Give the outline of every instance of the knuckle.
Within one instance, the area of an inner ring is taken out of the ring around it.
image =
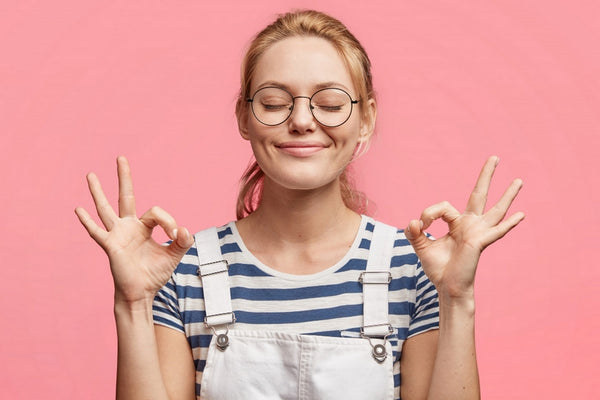
[[[491,207],[492,212],[493,211],[499,212],[503,212],[507,209],[506,208],[503,204],[497,203]]]
[[[160,213],[163,210],[160,207],[155,205],[156,206],[152,206],[149,210],[149,212],[155,215]]]
[[[471,193],[471,197],[480,197],[484,198],[487,196],[487,192],[476,187]]]

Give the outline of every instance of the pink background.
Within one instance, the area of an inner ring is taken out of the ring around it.
[[[342,19],[361,40],[371,55],[379,101],[378,135],[369,152],[356,165],[357,182],[377,205],[375,217],[402,227],[426,206],[445,199],[462,208],[482,162],[493,153],[502,157],[491,198],[495,200],[514,177],[521,177],[526,184],[513,209],[526,211],[528,217],[518,229],[484,253],[477,278],[477,337],[483,396],[487,399],[598,399],[600,391],[596,386],[600,361],[598,297],[599,271],[597,258],[600,189],[597,175],[600,135],[600,6],[598,1],[360,1],[250,1],[244,2],[152,1],[134,2],[57,0],[4,2],[0,7],[1,228],[0,311],[0,394],[6,399],[106,399],[114,396],[116,341],[112,310],[112,283],[105,256],[80,226],[72,210],[79,205],[93,209],[83,176],[92,169],[99,175],[111,199],[116,199],[115,156],[125,154],[132,164],[140,212],[159,204],[194,231],[233,219],[237,181],[249,159],[249,146],[238,136],[233,115],[240,57],[250,37],[276,14],[294,7],[317,7]],[[439,236],[442,226],[434,226],[432,231]]]

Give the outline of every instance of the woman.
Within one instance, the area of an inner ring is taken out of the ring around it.
[[[463,214],[446,202],[429,207],[402,232],[363,216],[364,200],[350,185],[345,169],[369,142],[374,129],[376,110],[368,57],[360,44],[339,21],[316,11],[301,11],[283,15],[256,36],[242,64],[241,88],[236,110],[240,135],[250,142],[256,161],[244,176],[238,204],[238,221],[193,236],[167,213],[156,206],[137,218],[129,167],[125,158],[118,157],[119,214],[112,210],[95,175],[88,174],[89,187],[104,229],[98,227],[85,210],[77,207],[76,214],[91,236],[108,253],[115,284],[115,314],[118,337],[117,397],[121,399],[261,399],[265,398],[350,399],[470,399],[479,397],[479,383],[475,353],[473,281],[482,249],[505,235],[525,217],[521,212],[504,218],[522,183],[516,179],[495,206],[484,214],[485,201],[498,157],[487,159]],[[449,233],[434,242],[423,231],[437,218],[448,223]],[[167,247],[153,241],[150,234],[155,226],[161,226],[173,241]]]

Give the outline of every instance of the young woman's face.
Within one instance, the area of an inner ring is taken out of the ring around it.
[[[360,100],[362,104],[354,104],[349,119],[338,127],[329,127],[322,125],[316,120],[311,112],[308,98],[295,98],[293,111],[286,121],[276,126],[267,126],[257,120],[250,109],[240,119],[239,124],[241,136],[250,141],[256,160],[268,179],[286,188],[307,190],[320,188],[335,181],[350,161],[359,143],[368,140],[372,130],[372,124],[361,121],[361,107],[367,107],[375,112],[374,101]],[[355,100],[358,96],[343,59],[332,45],[324,39],[312,37],[293,37],[277,42],[265,51],[258,61],[252,81],[251,97],[261,88],[275,87],[284,89],[293,96],[303,96],[310,97],[317,91],[326,87],[342,89]],[[269,108],[268,112],[273,113],[272,109],[278,100],[264,99],[262,106]],[[261,107],[255,98],[254,107]]]

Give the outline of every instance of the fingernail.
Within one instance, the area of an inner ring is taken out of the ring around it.
[[[500,158],[498,157],[496,157],[495,166],[497,166],[499,164],[500,160]]]
[[[419,219],[421,231],[423,229],[424,223],[421,219],[420,221]]]
[[[172,239],[174,240],[178,239],[177,238],[178,229],[176,227],[172,232]]]

